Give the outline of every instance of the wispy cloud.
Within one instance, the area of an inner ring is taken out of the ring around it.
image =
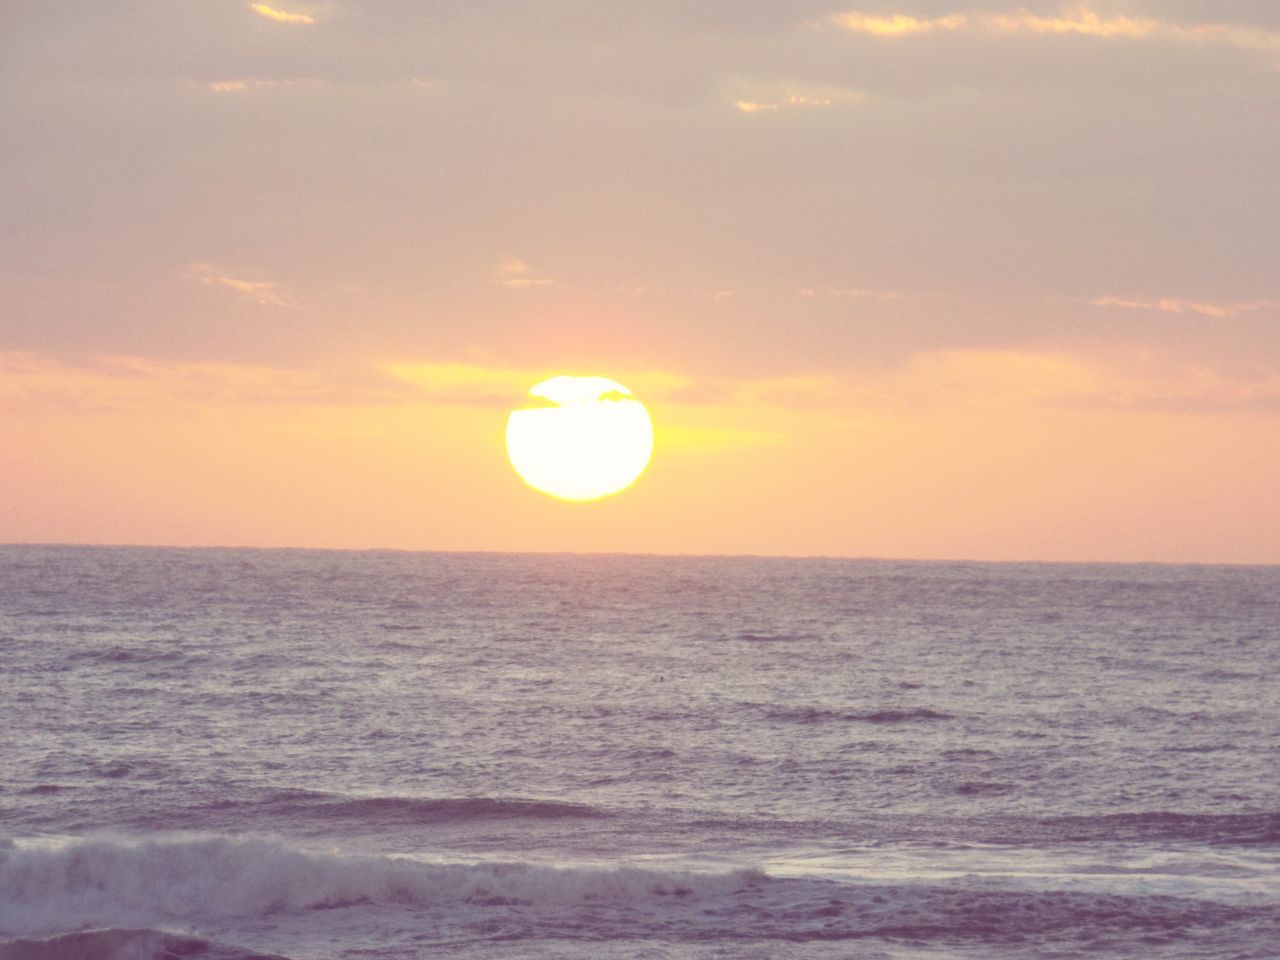
[[[616,375],[655,413],[670,440],[672,425],[698,428],[684,439],[712,440],[719,446],[774,441],[843,424],[960,414],[988,416],[1066,408],[1143,411],[1165,414],[1280,414],[1280,376],[1243,377],[1142,352],[1102,356],[1070,352],[1011,349],[947,349],[917,352],[895,367],[858,373],[815,372],[756,377],[691,377],[656,371],[621,372]],[[421,402],[508,410],[521,401],[528,387],[553,371],[453,363],[400,363],[385,368],[394,378],[413,385]],[[749,435],[731,436],[748,421],[755,426]]]
[[[1156,311],[1175,314],[1183,314],[1192,313],[1215,318],[1225,318],[1245,313],[1277,307],[1280,303],[1274,300],[1235,301],[1218,303],[1174,298],[1163,298],[1155,300],[1130,299],[1111,296],[1103,296],[1090,301],[1091,306]]]
[[[971,19],[962,13],[933,18],[919,18],[908,15],[897,14],[886,16],[878,16],[855,11],[848,11],[832,15],[831,20],[838,26],[848,31],[888,37],[928,33],[936,31],[955,31],[968,27]]]
[[[116,411],[153,409],[157,406],[258,405],[266,404],[339,406],[394,403],[415,400],[414,390],[402,381],[378,369],[358,367],[304,369],[245,364],[170,361],[138,356],[104,356],[74,363],[33,353],[0,352],[0,405],[85,412],[96,410]]]
[[[312,16],[302,13],[289,12],[273,8],[265,4],[259,3],[248,3],[249,7],[252,11],[265,18],[282,23],[300,25],[310,25],[316,22]]]
[[[203,84],[207,89],[215,93],[242,93],[254,90],[267,90],[272,87],[292,87],[307,83],[315,83],[314,79],[292,77],[287,79],[267,79],[260,77],[238,77],[233,79],[222,79]]]
[[[809,431],[824,424],[931,411],[964,412],[1043,408],[1089,407],[1195,413],[1280,413],[1280,375],[1246,377],[1143,353],[1101,357],[1067,352],[954,349],[917,353],[895,368],[857,373],[818,372],[758,377],[695,377],[653,369],[610,371],[665,422],[719,429],[742,427],[744,409],[764,434]],[[382,405],[471,407],[504,412],[522,403],[530,386],[562,370],[451,362],[408,362],[305,369],[259,365],[169,361],[137,356],[105,356],[74,363],[33,353],[0,351],[0,409],[87,411],[153,410],[157,405],[197,407],[236,405],[340,406]],[[803,410],[803,421],[790,415]]]
[[[401,362],[388,364],[385,369],[388,375],[413,387],[418,397],[427,402],[505,410],[519,403],[529,387],[551,375],[540,370],[490,367],[478,364],[438,362]]]
[[[1123,15],[1105,16],[1086,5],[1066,7],[1058,16],[1044,16],[1022,9],[1011,12],[959,12],[932,18],[920,18],[904,14],[878,15],[849,10],[831,15],[830,22],[839,28],[850,32],[879,37],[894,38],[939,33],[977,32],[998,36],[1025,34],[1056,36],[1082,36],[1109,39],[1159,39],[1192,43],[1223,43],[1249,49],[1280,51],[1280,32],[1242,25],[1222,23],[1189,23]]]
[[[505,259],[496,266],[491,273],[491,282],[514,289],[552,286],[554,281],[545,277],[536,276],[530,265],[520,258],[512,256]]]
[[[817,372],[757,377],[693,377],[652,370],[615,373],[647,405],[670,416],[676,409],[714,411],[721,415],[748,409],[765,419],[797,410],[823,423],[889,412],[1078,406],[1145,408],[1180,410],[1280,409],[1280,377],[1240,378],[1206,367],[1188,365],[1146,354],[1101,357],[1068,352],[1009,349],[951,349],[919,352],[896,367],[858,373]],[[393,379],[413,385],[421,402],[508,410],[522,399],[529,386],[557,371],[463,363],[393,363],[384,368]]]
[[[719,427],[731,423],[730,412],[751,409],[766,421],[790,411],[805,411],[815,424],[914,411],[949,411],[1076,406],[1194,412],[1280,411],[1280,375],[1240,376],[1143,351],[1101,355],[1067,351],[960,348],[917,352],[897,366],[858,372],[817,371],[754,377],[701,377],[658,370],[613,371],[646,404],[668,416],[679,410],[717,411]],[[507,410],[522,399],[529,387],[559,370],[468,363],[401,362],[383,368],[391,378],[414,386],[422,402]]]
[[[1168,412],[1252,411],[1280,409],[1280,378],[1273,375],[1256,378],[1234,377],[1209,367],[1187,364],[1140,351],[1132,356],[1103,357],[1064,352],[1035,352],[1015,350],[944,350],[919,355],[887,385],[925,402],[982,406],[1014,403],[1041,406],[1083,406],[1158,410]]]
[[[904,299],[903,294],[891,291],[885,291],[866,288],[852,288],[830,287],[825,291],[829,296],[838,298],[873,299],[885,301],[900,300]]]
[[[1067,35],[1071,34],[1109,38],[1114,37],[1138,39],[1167,30],[1176,29],[1176,25],[1164,23],[1155,19],[1120,16],[1106,18],[1086,7],[1079,7],[1055,17],[1038,16],[1023,9],[1011,14],[991,14],[981,19],[982,25],[996,32],[1008,34],[1021,33]]]
[[[738,80],[729,86],[729,99],[737,110],[746,114],[770,113],[793,109],[820,108],[859,103],[866,99],[866,94],[862,91],[836,87],[804,85],[800,84]]]
[[[204,286],[220,286],[234,291],[250,298],[260,305],[286,307],[295,305],[287,296],[282,284],[276,282],[259,280],[248,280],[230,276],[212,264],[205,262],[196,262],[188,265],[186,272]]]
[[[259,89],[282,87],[288,87],[317,82],[311,79],[297,78],[270,78],[245,77],[241,78],[231,78],[209,82],[203,85],[210,91],[216,93],[242,93]]]
[[[1237,377],[1206,366],[1195,366],[1146,354],[1100,357],[1077,353],[1012,349],[949,349],[918,352],[896,368],[853,375],[821,374],[751,380],[726,380],[697,386],[712,393],[714,403],[731,406],[751,405],[806,410],[811,417],[841,420],[876,414],[904,415],[911,411],[965,412],[1074,407],[1117,408],[1187,413],[1280,411],[1280,376]]]
[[[566,372],[562,369],[495,365],[459,362],[399,362],[385,365],[385,372],[396,380],[412,385],[417,390],[416,399],[433,404],[481,407],[505,411],[525,403],[530,387],[552,376]],[[708,403],[705,399],[689,400],[685,393],[698,386],[691,378],[655,369],[621,370],[611,364],[610,377],[615,377],[645,403],[666,406],[700,406]],[[576,373],[593,373],[590,368]]]
[[[160,403],[196,406],[265,404],[335,406],[395,404],[461,406],[507,411],[524,402],[530,387],[564,370],[559,369],[463,362],[405,361],[369,364],[359,363],[307,368],[213,362],[175,361],[142,356],[100,356],[73,362],[39,353],[0,350],[0,406],[26,406],[79,411],[149,409]],[[692,383],[688,378],[658,370],[614,370],[610,372],[646,401],[665,400]]]
[[[769,112],[800,107],[822,107],[831,106],[835,101],[827,96],[819,98],[796,95],[792,95],[780,100],[765,102],[738,99],[733,104],[740,112],[747,113]]]

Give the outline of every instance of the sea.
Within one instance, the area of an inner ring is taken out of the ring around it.
[[[1110,957],[1251,960],[1280,956],[1280,567],[1027,564],[831,559],[0,546],[0,959],[7,960],[494,958],[1049,959]]]

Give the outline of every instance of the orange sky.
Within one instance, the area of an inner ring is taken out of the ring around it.
[[[1280,6],[1260,0],[956,5],[930,0],[867,7],[810,0],[669,5],[570,0],[528,7],[402,0],[264,4],[214,0],[127,0],[97,10],[36,6],[4,19],[0,77],[6,176],[0,186],[0,541],[487,550],[581,550],[999,559],[1280,562],[1280,136]],[[562,504],[524,487],[505,460],[505,416],[537,381],[559,373],[596,374],[624,382],[653,413],[657,439],[651,467],[630,491],[594,504]]]
[[[428,364],[327,372],[214,364],[159,364],[120,359],[70,367],[14,354],[6,357],[1,485],[8,540],[470,550],[599,550],[1058,559],[1145,559],[1272,562],[1280,535],[1272,494],[1280,482],[1274,403],[1280,383],[1226,383],[1194,369],[1154,370],[1137,357],[1128,369],[1051,354],[963,351],[924,355],[902,369],[877,378],[698,379],[651,371],[618,372],[651,409],[658,433],[652,467],[630,491],[594,504],[559,503],[521,485],[506,460],[502,442],[506,413],[545,371]]]

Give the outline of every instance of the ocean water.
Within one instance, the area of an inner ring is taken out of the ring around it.
[[[1276,958],[1280,950],[1280,569],[550,555],[482,555],[0,546],[0,958],[441,958]]]

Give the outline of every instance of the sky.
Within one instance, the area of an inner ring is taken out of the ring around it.
[[[1097,0],[1088,4],[867,0],[552,0],[536,4],[479,0],[121,0],[108,4],[8,0],[0,19],[0,542],[773,554],[1019,560],[1280,563],[1280,5],[1271,0]],[[530,386],[554,374],[598,374],[625,384],[653,414],[654,460],[632,489],[593,504],[563,504],[523,486],[505,458],[504,424]]]

